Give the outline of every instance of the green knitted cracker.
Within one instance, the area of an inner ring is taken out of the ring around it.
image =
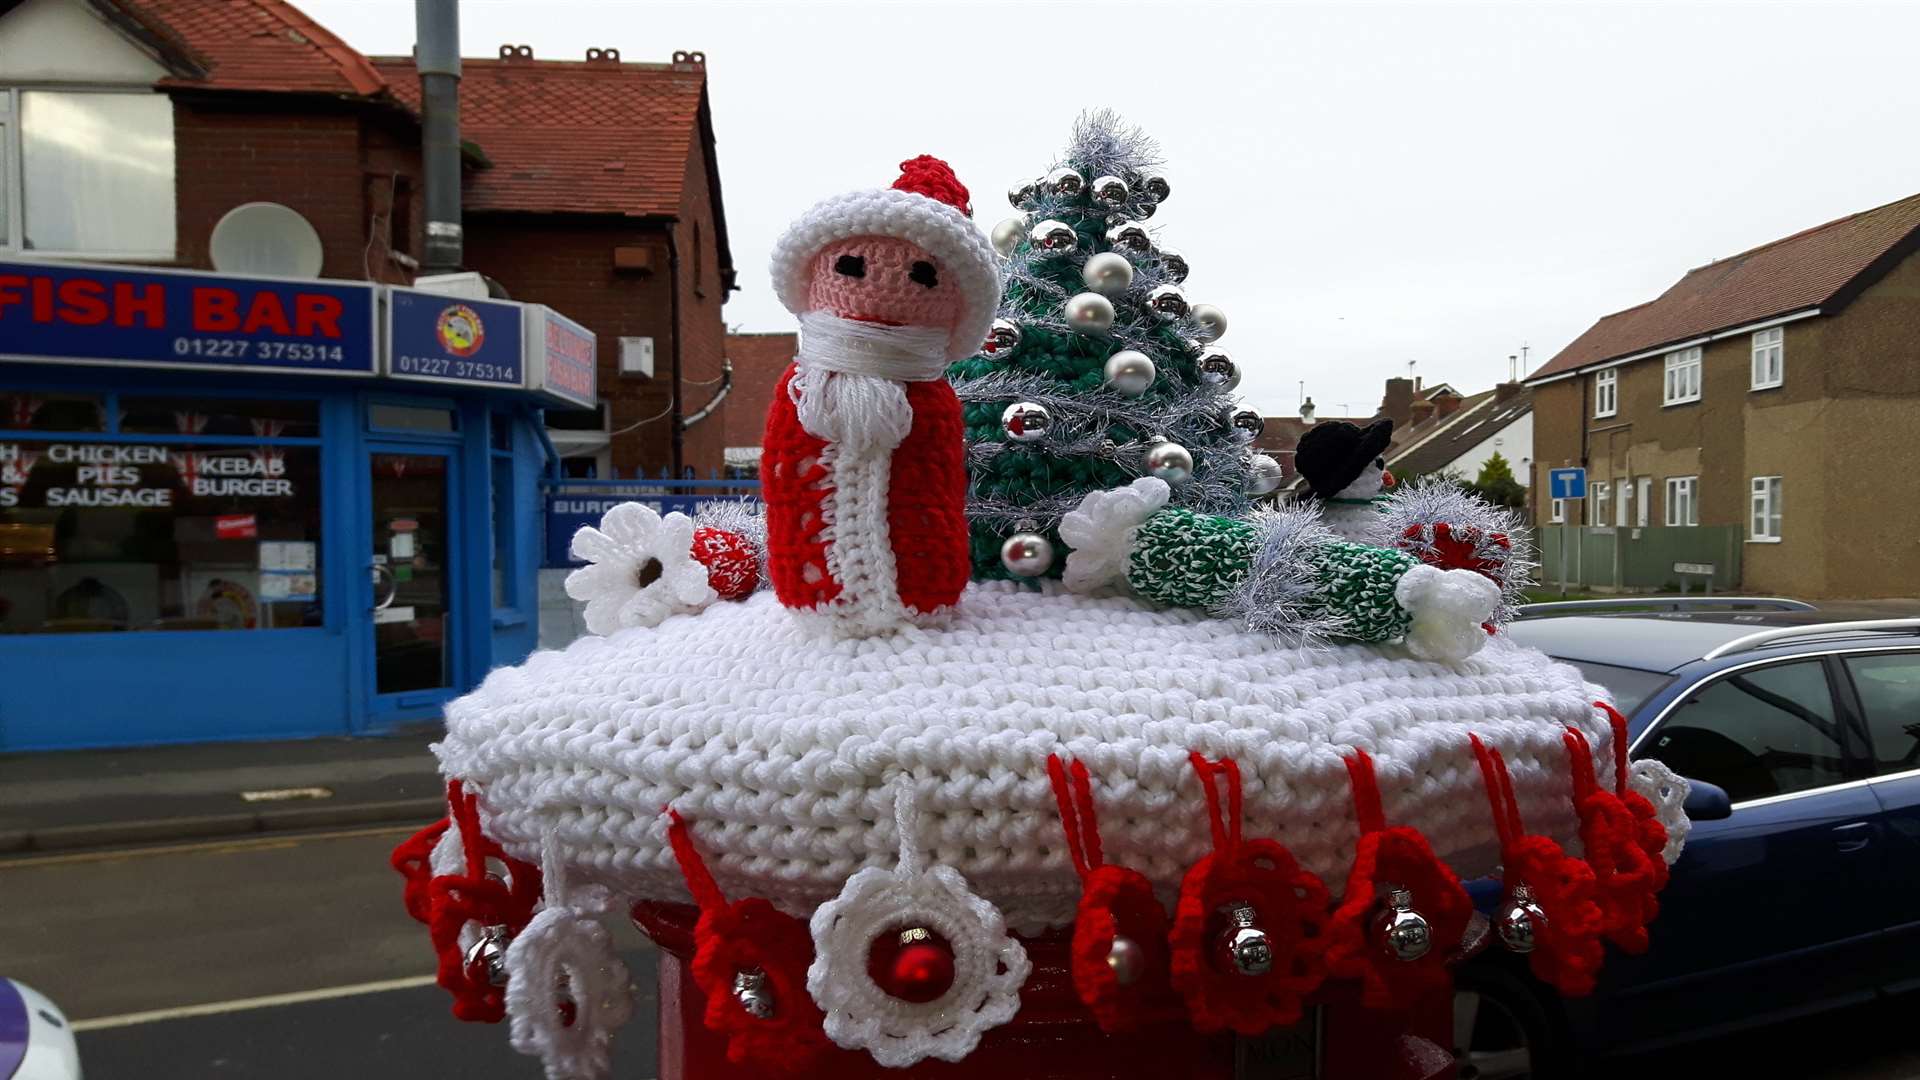
[[[1241,520],[1197,513],[1183,508],[1167,508],[1156,513],[1140,526],[1129,557],[1126,580],[1140,596],[1167,606],[1210,608],[1227,596],[1245,578],[1259,545],[1259,532],[1253,525]]]
[[[1314,574],[1318,587],[1311,606],[1340,622],[1339,636],[1365,642],[1385,642],[1403,638],[1411,626],[1411,615],[1397,603],[1396,590],[1399,579],[1419,561],[1403,552],[1346,542],[1333,542],[1314,550]]]

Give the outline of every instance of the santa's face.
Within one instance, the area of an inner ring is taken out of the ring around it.
[[[835,241],[816,254],[809,269],[809,307],[848,319],[889,325],[951,329],[961,313],[962,303],[958,288],[931,255],[912,243],[894,238],[869,236]]]

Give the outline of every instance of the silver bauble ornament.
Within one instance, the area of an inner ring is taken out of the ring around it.
[[[1152,218],[1157,211],[1157,204],[1150,201],[1142,201],[1135,204],[1135,212],[1138,218],[1143,221]]]
[[[1136,397],[1144,393],[1153,383],[1157,374],[1156,366],[1150,357],[1136,350],[1124,350],[1112,354],[1105,363],[1103,371],[1105,385],[1123,396]]]
[[[1145,301],[1145,306],[1149,313],[1163,322],[1176,320],[1186,315],[1189,309],[1189,303],[1183,291],[1177,284],[1162,284],[1149,291]]]
[[[1144,455],[1144,464],[1147,473],[1176,486],[1184,483],[1192,476],[1194,460],[1191,454],[1185,447],[1170,441],[1160,441],[1149,447]]]
[[[506,952],[511,940],[511,933],[506,925],[492,925],[482,929],[479,937],[463,956],[465,969],[472,978],[484,978],[490,986],[501,987],[507,984]]]
[[[987,338],[983,344],[982,351],[990,355],[1002,355],[1018,347],[1022,340],[1023,334],[1018,324],[1010,320],[997,318],[992,321]]]
[[[756,1019],[771,1019],[775,1014],[776,1004],[772,989],[764,972],[757,968],[736,972],[732,988],[732,994],[743,1010]]]
[[[1376,918],[1376,930],[1387,953],[1403,961],[1415,961],[1426,955],[1431,949],[1431,927],[1426,918],[1413,910],[1411,893],[1405,889],[1393,889],[1387,898],[1386,907]]]
[[[1219,950],[1226,970],[1245,976],[1261,976],[1271,971],[1274,959],[1271,942],[1266,932],[1257,926],[1257,913],[1250,905],[1236,903],[1229,912],[1229,924],[1219,938]]]
[[[1085,179],[1080,173],[1070,167],[1063,166],[1048,173],[1042,182],[1046,190],[1057,196],[1069,198],[1079,195],[1085,189]]]
[[[1184,256],[1178,251],[1167,249],[1161,249],[1158,254],[1165,272],[1169,279],[1176,283],[1184,282],[1190,274],[1190,266]]]
[[[1194,304],[1191,310],[1191,318],[1200,326],[1197,335],[1205,342],[1212,342],[1219,339],[1227,330],[1227,319],[1225,313],[1219,308],[1209,304]]]
[[[1012,185],[1008,190],[1007,198],[1009,203],[1017,209],[1024,209],[1026,204],[1030,202],[1036,193],[1036,184],[1032,180]]]
[[[1115,317],[1114,305],[1107,298],[1097,293],[1085,292],[1069,298],[1063,308],[1064,319],[1074,329],[1084,333],[1104,334],[1112,327]]]
[[[1227,420],[1228,426],[1240,433],[1256,439],[1263,433],[1265,424],[1264,419],[1258,411],[1247,408],[1229,409]]]
[[[1106,241],[1113,250],[1136,254],[1145,254],[1152,250],[1152,239],[1146,228],[1137,221],[1119,221],[1108,229],[1105,235]]]
[[[1139,945],[1127,937],[1115,935],[1109,949],[1107,962],[1115,977],[1116,982],[1123,987],[1131,986],[1142,977],[1145,961],[1144,954]]]
[[[1002,420],[1003,430],[1009,440],[1017,442],[1034,442],[1045,438],[1052,429],[1053,422],[1050,412],[1044,406],[1030,402],[1014,402],[1003,411]]]
[[[1000,555],[1003,566],[1009,573],[1017,577],[1030,578],[1044,574],[1053,564],[1055,552],[1052,543],[1044,536],[1031,532],[1019,532],[1007,538],[1001,548]]]
[[[1113,252],[1103,252],[1091,256],[1082,267],[1082,277],[1087,286],[1097,292],[1111,297],[1121,294],[1132,284],[1135,269],[1126,258]]]
[[[1121,178],[1109,175],[1096,178],[1090,186],[1089,191],[1093,202],[1100,207],[1110,210],[1119,208],[1126,202],[1129,195],[1128,185]]]
[[[1237,387],[1241,377],[1237,364],[1226,350],[1211,347],[1203,350],[1195,362],[1202,381],[1229,391]]]
[[[1271,494],[1279,489],[1284,481],[1284,469],[1276,459],[1266,454],[1256,454],[1251,457],[1245,493],[1256,498]]]
[[[993,226],[990,236],[993,247],[1003,257],[1011,257],[1016,249],[1019,242],[1027,234],[1028,222],[1026,215],[1022,214],[1003,219]]]
[[[1140,189],[1150,200],[1156,203],[1163,202],[1170,197],[1170,184],[1163,175],[1151,174],[1143,178],[1140,182]]]
[[[1071,225],[1055,219],[1047,219],[1033,226],[1028,235],[1032,247],[1039,251],[1050,254],[1063,254],[1074,250],[1078,244],[1078,237]]]
[[[1502,943],[1511,951],[1521,954],[1530,953],[1536,946],[1540,930],[1544,928],[1548,917],[1536,902],[1532,890],[1522,883],[1513,886],[1494,920],[1495,929]]]

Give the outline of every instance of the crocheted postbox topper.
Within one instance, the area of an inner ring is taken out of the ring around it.
[[[969,579],[963,440],[958,399],[943,377],[947,363],[974,354],[987,332],[1001,293],[996,256],[970,218],[969,194],[944,162],[923,155],[903,163],[901,176],[890,188],[845,194],[822,201],[793,223],[775,245],[771,269],[777,295],[802,324],[799,354],[777,384],[764,438],[763,467],[771,579],[783,605],[823,616],[836,635],[861,636],[897,628],[952,606]]]

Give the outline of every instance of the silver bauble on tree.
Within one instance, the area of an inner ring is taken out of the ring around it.
[[[1025,213],[1003,219],[993,226],[990,237],[995,250],[1003,257],[1010,258],[1017,248],[1019,241],[1027,235],[1028,221]]]
[[[1045,573],[1053,564],[1055,553],[1052,543],[1045,537],[1035,532],[1023,531],[1010,536],[1003,542],[1000,554],[1003,567],[1013,576],[1025,578],[1037,577]]]
[[[1063,166],[1048,173],[1042,182],[1046,190],[1059,197],[1070,198],[1078,195],[1085,189],[1085,179],[1080,173],[1070,167]]]
[[[1426,918],[1412,909],[1412,897],[1410,891],[1396,888],[1390,892],[1384,909],[1376,917],[1376,931],[1380,937],[1383,949],[1389,954],[1402,961],[1418,960],[1429,952],[1432,944],[1430,924]]]
[[[1030,402],[1014,402],[1003,411],[1002,420],[1003,431],[1009,440],[1026,443],[1039,441],[1045,438],[1052,429],[1053,419],[1050,412],[1042,405]]]
[[[1547,917],[1544,911],[1537,903],[1531,888],[1524,884],[1515,884],[1494,919],[1494,928],[1503,945],[1511,951],[1521,954],[1530,953],[1537,945],[1539,933],[1546,925]]]
[[[1190,452],[1184,447],[1171,441],[1159,441],[1147,448],[1143,462],[1147,474],[1158,478],[1177,487],[1191,478],[1194,467],[1194,460]]]
[[[1220,934],[1217,949],[1220,968],[1234,974],[1252,977],[1262,976],[1271,971],[1274,960],[1271,940],[1265,931],[1258,926],[1257,914],[1251,906],[1237,903],[1229,912],[1227,927]]]
[[[1216,306],[1208,304],[1196,304],[1192,306],[1191,317],[1199,327],[1198,334],[1204,342],[1216,342],[1227,330],[1227,319],[1225,313]]]
[[[1103,252],[1091,256],[1082,267],[1082,279],[1090,289],[1110,297],[1121,294],[1132,284],[1135,269],[1126,258],[1113,252]]]
[[[1176,283],[1183,283],[1190,274],[1190,266],[1184,255],[1177,251],[1163,248],[1158,253],[1161,262],[1165,273],[1170,280]]]
[[[1165,176],[1157,174],[1150,174],[1141,179],[1140,186],[1141,191],[1151,200],[1156,203],[1165,202],[1170,196],[1170,185]]]
[[[1117,222],[1109,228],[1105,235],[1108,244],[1113,250],[1135,254],[1145,254],[1151,252],[1153,246],[1151,235],[1143,225],[1136,221]]]
[[[1162,284],[1149,291],[1144,305],[1149,313],[1159,320],[1165,322],[1176,320],[1186,315],[1189,309],[1189,303],[1183,291],[1177,284]]]
[[[1090,197],[1096,205],[1108,210],[1118,209],[1125,203],[1129,195],[1128,185],[1121,178],[1111,175],[1098,177],[1092,183],[1089,189]]]
[[[1023,334],[1018,324],[1008,319],[996,318],[992,322],[982,350],[986,354],[996,356],[1003,355],[1017,348],[1023,339]]]
[[[1063,306],[1063,315],[1069,326],[1082,333],[1103,334],[1110,330],[1115,320],[1115,310],[1111,301],[1098,293],[1084,292],[1069,298]]]
[[[1029,233],[1029,239],[1032,247],[1038,251],[1056,255],[1074,251],[1078,245],[1078,237],[1071,225],[1055,219],[1049,219],[1040,222],[1033,226]]]
[[[1227,421],[1228,426],[1250,438],[1256,439],[1264,432],[1265,422],[1260,413],[1250,408],[1233,408],[1228,411]]]
[[[1146,392],[1153,384],[1157,375],[1157,369],[1152,359],[1142,352],[1128,349],[1114,353],[1106,361],[1103,370],[1105,386],[1126,397],[1136,397]]]
[[[1025,209],[1027,204],[1031,202],[1036,193],[1036,185],[1032,180],[1011,185],[1007,192],[1008,203],[1017,209]]]
[[[1284,469],[1276,459],[1266,454],[1253,454],[1249,462],[1246,489],[1247,495],[1257,498],[1277,492],[1284,482]]]
[[[1208,347],[1202,351],[1195,363],[1202,381],[1229,391],[1238,386],[1241,376],[1238,366],[1227,351],[1214,347]]]

